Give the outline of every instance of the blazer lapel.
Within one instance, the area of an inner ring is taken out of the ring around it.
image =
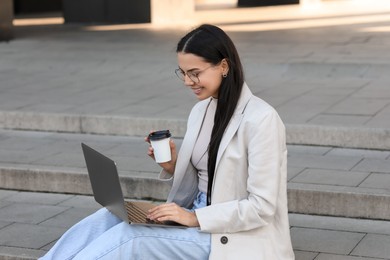
[[[191,121],[188,125],[191,126],[188,130],[187,128],[186,137],[183,141],[182,145],[180,149],[180,161],[185,165],[182,165],[186,168],[191,158],[192,153],[202,125],[203,121],[204,121],[205,113],[211,101],[211,98],[210,101],[204,104],[206,105],[200,106],[196,114],[194,114],[194,118],[192,123]]]
[[[191,161],[191,157],[195,143],[199,134],[205,115],[205,110],[206,112],[209,102],[204,105],[199,107],[198,111],[193,115],[193,119],[189,123],[190,128],[187,128],[185,137],[179,151],[178,158],[175,169],[175,176],[173,180],[174,181],[171,192],[168,197],[168,201],[172,201],[173,197],[176,195],[177,191],[181,185],[188,167]]]

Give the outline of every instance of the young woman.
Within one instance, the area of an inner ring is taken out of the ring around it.
[[[171,141],[172,160],[166,163],[159,163],[163,169],[159,178],[172,182],[172,187],[166,203],[152,209],[148,217],[153,220],[164,221],[174,221],[190,227],[185,229],[136,226],[126,224],[104,209],[86,218],[67,231],[43,259],[252,259],[275,260],[294,259],[290,238],[287,206],[286,169],[287,155],[284,126],[277,113],[271,106],[252,94],[244,80],[243,71],[236,48],[226,33],[219,28],[211,25],[203,25],[186,34],[177,45],[178,68],[175,74],[190,88],[200,101],[195,105],[190,114],[186,133],[178,155],[175,144]],[[150,146],[147,154],[153,158],[153,150]]]

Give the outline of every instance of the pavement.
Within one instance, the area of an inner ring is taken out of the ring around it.
[[[176,67],[175,46],[177,40],[193,25],[181,24],[160,26],[147,24],[127,25],[92,25],[62,24],[62,18],[58,16],[37,19],[19,18],[15,20],[15,40],[0,43],[0,259],[36,259],[47,251],[65,230],[100,207],[93,199],[79,143],[85,142],[116,161],[125,198],[163,202],[170,188],[156,180],[158,167],[147,155],[143,136],[152,129],[170,129],[179,147],[186,128],[186,118],[196,100],[191,92],[182,85],[173,72]],[[341,260],[390,259],[390,99],[389,76],[390,62],[388,48],[390,41],[390,2],[350,1],[326,1],[320,6],[288,6],[253,8],[203,7],[195,11],[194,23],[214,23],[225,29],[236,44],[242,58],[248,84],[254,93],[275,107],[287,125],[288,157],[288,192],[292,242],[298,260]]]

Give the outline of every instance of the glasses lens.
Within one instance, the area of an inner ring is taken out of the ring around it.
[[[177,69],[176,68],[175,73],[180,80],[184,81],[185,77],[185,75],[181,69]]]
[[[197,75],[191,73],[187,73],[187,74],[182,71],[182,70],[178,68],[178,69],[175,70],[175,73],[180,80],[185,81],[185,75],[187,75],[193,82],[197,83],[201,82],[200,81]]]
[[[199,83],[199,77],[198,79],[197,75],[189,73],[187,73],[188,76],[193,82],[198,83]]]

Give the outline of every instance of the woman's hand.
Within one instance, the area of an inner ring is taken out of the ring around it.
[[[167,162],[162,163],[158,163],[164,170],[173,175],[175,167],[177,158],[176,146],[173,140],[171,138],[169,144],[170,145],[171,155],[171,160]],[[149,144],[148,153],[147,151],[148,156],[155,160],[154,153],[152,146],[150,145],[150,141],[148,136],[146,137],[145,138],[145,142],[149,143]],[[153,131],[149,132],[152,133]]]
[[[190,212],[179,206],[175,203],[169,203],[165,204],[162,204],[153,208],[149,210],[149,213],[148,218],[152,220],[164,222],[162,221],[173,221],[186,226],[193,227],[198,227],[199,223],[197,218],[195,212]]]

